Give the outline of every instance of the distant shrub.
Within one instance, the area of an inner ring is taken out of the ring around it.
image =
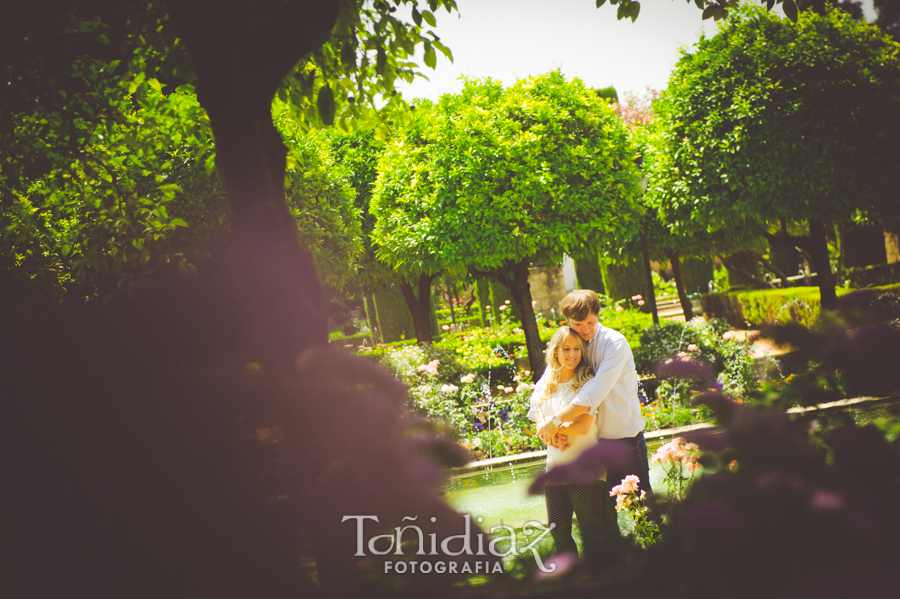
[[[736,328],[756,327],[767,324],[783,323],[794,321],[810,328],[815,326],[820,312],[819,291],[817,287],[797,287],[785,289],[754,290],[709,294],[702,295],[701,300],[704,314],[710,318],[724,319]],[[900,289],[900,284],[873,288],[877,291],[897,293]],[[857,291],[852,289],[836,289],[839,297]]]
[[[846,274],[848,280],[852,288],[861,288],[890,285],[896,283],[900,283],[900,263],[891,263],[848,268]]]

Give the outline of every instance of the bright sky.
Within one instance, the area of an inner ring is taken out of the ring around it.
[[[626,91],[642,93],[646,86],[661,90],[665,88],[680,47],[694,45],[702,30],[712,36],[717,28],[712,20],[704,21],[694,3],[683,0],[644,0],[638,21],[616,20],[616,7],[607,3],[598,10],[594,0],[458,0],[459,14],[448,14],[443,8],[437,11],[435,32],[453,52],[453,64],[439,53],[435,71],[425,67],[420,55],[418,62],[430,80],[418,79],[415,83],[397,85],[407,100],[419,97],[435,99],[444,93],[455,93],[461,89],[460,75],[501,79],[507,86],[517,79],[546,72],[558,67],[568,76],[579,77],[591,88],[615,86],[620,95]],[[873,19],[872,0],[863,0],[867,19]]]

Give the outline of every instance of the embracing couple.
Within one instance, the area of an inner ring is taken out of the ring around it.
[[[584,450],[599,443],[619,446],[617,453],[627,458],[618,464],[607,464],[606,479],[562,484],[549,484],[545,487],[548,521],[556,525],[552,532],[558,553],[578,553],[571,533],[573,512],[578,519],[586,558],[597,558],[610,549],[618,535],[615,501],[609,495],[609,489],[630,474],[638,476],[640,491],[652,492],[649,482],[649,464],[638,395],[638,381],[631,349],[623,335],[599,324],[600,301],[594,291],[576,289],[561,301],[561,309],[569,324],[556,332],[548,345],[545,370],[532,395],[529,416],[537,425],[537,434],[548,445],[547,470],[572,461]]]

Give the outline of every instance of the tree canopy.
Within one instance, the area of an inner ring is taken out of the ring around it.
[[[372,210],[378,218],[373,236],[380,246],[379,255],[390,264],[413,263],[423,271],[445,266],[465,266],[477,273],[492,274],[510,288],[523,322],[533,372],[543,371],[537,337],[527,280],[528,265],[533,262],[558,263],[565,254],[596,246],[601,239],[625,234],[637,214],[635,200],[640,188],[633,150],[623,126],[610,107],[579,80],[569,80],[556,71],[520,81],[506,89],[494,80],[467,80],[460,94],[443,96],[437,104],[417,109],[418,117],[384,152]]]
[[[649,156],[648,194],[668,220],[684,231],[717,231],[751,226],[762,232],[777,219],[810,220],[812,239],[799,241],[817,247],[820,282],[830,274],[820,223],[836,219],[846,219],[858,209],[889,211],[898,182],[891,151],[900,132],[900,47],[874,28],[835,10],[824,17],[804,11],[797,25],[790,25],[761,9],[747,8],[734,12],[713,38],[701,39],[694,52],[683,54],[657,107],[663,123]],[[832,282],[830,296],[823,286],[824,300],[834,294]]]
[[[67,300],[68,304],[112,297],[138,295],[175,272],[190,274],[216,248],[221,249],[228,229],[223,183],[214,169],[215,152],[207,118],[188,85],[168,95],[149,85],[142,93],[116,95],[117,104],[111,104],[102,127],[94,128],[73,159],[53,163],[45,175],[13,194],[14,200],[0,210],[0,224],[5,242],[0,250],[2,275],[11,284],[7,290],[25,300],[36,295]],[[354,260],[361,250],[359,215],[353,206],[346,171],[332,163],[321,140],[301,132],[282,109],[275,117],[291,148],[288,163],[287,202],[299,229],[301,244],[310,250],[317,270],[325,283],[339,287],[351,273]],[[53,138],[43,139],[29,128],[35,121],[25,120],[21,132],[53,152]]]

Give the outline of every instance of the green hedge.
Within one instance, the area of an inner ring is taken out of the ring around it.
[[[792,320],[808,327],[813,327],[820,310],[819,287],[794,287],[785,289],[754,290],[709,294],[701,295],[701,304],[706,318],[718,318],[726,320],[735,328],[746,328]],[[874,288],[878,290],[900,292],[900,284]],[[837,289],[837,295],[841,296],[859,290],[853,289]]]
[[[574,258],[574,262],[576,275],[577,284],[580,289],[590,289],[601,295],[605,294],[605,290],[603,282],[603,273],[597,253],[593,251],[587,251],[583,255]]]
[[[889,285],[896,283],[900,283],[900,263],[890,263],[859,267],[848,268],[846,274],[851,286],[855,288],[859,288]]]
[[[638,294],[645,295],[644,282],[645,277],[641,263],[637,258],[626,264],[612,264],[608,263],[603,265],[603,282],[606,294],[614,300],[627,299]]]
[[[373,295],[376,318],[381,342],[388,343],[406,339],[415,338],[416,334],[413,319],[399,288],[395,286],[375,288]]]
[[[329,343],[335,345],[343,346],[348,345],[358,346],[371,343],[371,335],[362,333],[359,333],[347,336],[338,333],[338,334],[333,333],[329,335]]]

